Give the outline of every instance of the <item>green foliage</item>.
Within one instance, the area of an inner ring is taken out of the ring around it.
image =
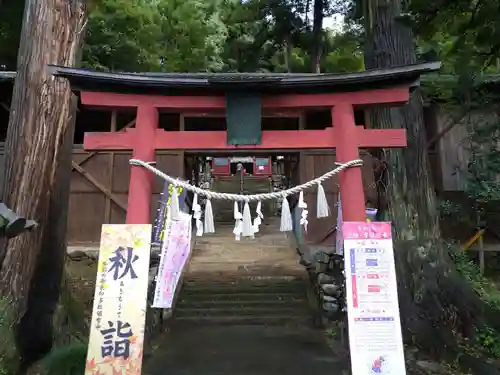
[[[479,296],[492,307],[500,311],[500,291],[498,287],[495,283],[481,275],[476,264],[469,259],[467,252],[454,245],[449,245],[449,252],[452,259],[458,272],[468,281]]]
[[[20,33],[24,6],[24,1],[10,1],[0,5],[0,70],[15,70]]]
[[[86,41],[84,47],[83,59],[86,66],[98,69],[109,70],[127,70],[132,71],[145,69],[158,68],[159,64],[159,56],[155,50],[156,40],[160,34],[159,26],[155,22],[155,15],[153,7],[144,5],[139,2],[132,2],[125,0],[103,0],[94,6],[89,17]]]
[[[41,375],[84,375],[87,351],[87,345],[86,343],[78,341],[68,345],[54,348],[40,363]]]
[[[460,59],[454,62],[458,74],[436,74],[427,76],[424,81],[424,90],[428,100],[438,102],[443,110],[449,114],[451,123],[466,127],[467,137],[461,141],[461,146],[468,151],[468,160],[467,167],[459,171],[460,175],[465,176],[465,191],[470,199],[470,207],[451,207],[449,202],[441,202],[441,214],[448,216],[472,219],[472,227],[476,227],[479,223],[483,224],[486,220],[485,216],[495,214],[500,196],[500,121],[498,107],[499,95],[497,94],[498,76],[474,71],[474,67],[466,64],[462,67],[457,68]]]
[[[498,201],[500,200],[500,148],[500,119],[495,115],[491,115],[488,119],[487,114],[482,116],[477,122],[474,121],[469,124],[469,142],[470,158],[468,165],[467,192],[474,200],[482,204]]]
[[[500,200],[500,119],[498,115],[498,96],[492,93],[484,84],[485,80],[484,76],[473,77],[472,82],[465,82],[459,78],[442,80],[433,85],[426,85],[435,88],[449,87],[448,91],[443,90],[439,93],[435,92],[434,100],[440,94],[441,106],[447,109],[448,113],[458,114],[455,123],[459,122],[466,127],[467,135],[462,142],[462,147],[468,151],[468,158],[467,167],[460,171],[460,175],[465,176],[465,193],[469,196],[470,207],[461,207],[450,202],[441,202],[441,213],[446,216],[469,220],[472,227],[476,227],[479,223],[483,224],[487,221],[491,224],[494,220],[486,220],[486,216],[497,215],[499,211],[497,207]]]
[[[218,8],[220,2],[216,0],[162,0],[157,3],[157,8],[161,29],[160,46],[164,43],[163,54],[165,61],[165,67],[167,71],[180,71],[184,72],[208,70],[220,70],[222,66],[220,56],[226,37],[226,28],[221,20]]]
[[[330,34],[328,37],[325,48],[328,51],[322,65],[322,71],[327,72],[354,72],[364,70],[364,60],[360,37],[347,28],[342,34]]]
[[[440,213],[444,216],[452,217],[461,213],[462,207],[458,204],[455,202],[448,200],[440,200],[439,203],[439,209]]]
[[[453,55],[455,60],[462,60],[464,68],[473,67],[477,70],[495,68],[496,60],[500,55],[500,26],[497,21],[500,14],[500,9],[496,0],[483,0],[479,1],[461,0],[438,0],[434,1],[422,0],[412,0],[409,4],[408,10],[411,14],[415,29],[423,40],[445,44],[446,48],[437,48],[436,51],[441,57]]]
[[[16,372],[19,361],[15,344],[15,340],[13,332],[14,316],[11,310],[9,301],[4,298],[0,298],[0,375],[10,375]]]
[[[313,35],[311,14],[313,3],[302,0],[144,0],[137,1],[117,0],[97,0],[90,2],[86,37],[82,55],[84,67],[108,71],[195,72],[199,71],[276,72],[311,72],[311,55]],[[359,31],[353,32],[349,27],[337,35],[328,29],[320,31],[322,57],[320,66],[322,72],[337,72],[358,71],[363,69],[363,60],[360,45]],[[23,1],[9,2],[0,6],[0,64],[7,68],[14,71],[22,17]],[[336,1],[329,0],[322,3],[323,12],[325,16],[342,11]]]
[[[245,71],[306,72],[310,70],[310,54],[311,32],[306,14],[305,2],[300,0],[269,0],[263,1],[251,0],[244,2],[233,0],[158,0],[154,2],[128,2],[124,0],[102,0],[91,9],[88,26],[88,34],[84,48],[84,65],[95,69],[126,71],[164,71],[183,72],[206,71]],[[363,67],[359,38],[348,32],[336,36],[324,30],[322,72],[360,71]]]
[[[494,329],[490,327],[484,327],[480,329],[477,329],[476,334],[476,340],[482,349],[483,349],[491,356],[495,358],[500,358],[500,334]]]
[[[465,206],[463,202],[458,202],[447,199],[438,199],[438,210],[440,215],[442,219],[451,220],[455,224],[459,224],[463,225],[471,231],[471,232],[477,230],[477,219],[474,214],[474,208]]]
[[[467,252],[454,245],[449,244],[449,252],[454,262],[457,271],[468,281],[475,291],[487,304],[500,313],[500,291],[497,285],[492,281],[480,274],[479,270],[476,264],[469,259]],[[490,356],[500,359],[500,333],[496,330],[487,326],[476,327],[476,334],[474,338],[475,349],[485,352]],[[470,346],[471,342],[467,342],[466,348]]]
[[[103,0],[92,8],[89,18],[87,36],[84,48],[84,65],[95,69],[121,71],[191,71],[218,70],[222,66],[219,57],[225,37],[225,27],[220,20],[214,1],[190,0],[167,0],[132,2],[125,0]]]

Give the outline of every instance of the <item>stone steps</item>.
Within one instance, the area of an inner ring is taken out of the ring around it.
[[[265,219],[265,224],[261,226],[261,230],[254,239],[246,238],[236,241],[232,232],[233,226],[216,225],[215,233],[197,237],[190,261],[187,267],[185,280],[196,280],[201,281],[221,279],[225,282],[237,280],[252,279],[266,277],[291,278],[304,277],[306,273],[305,268],[299,264],[299,255],[288,235],[279,231],[279,219]]]
[[[203,299],[183,299],[177,302],[184,309],[204,309],[222,308],[228,311],[245,307],[246,308],[266,308],[278,306],[282,306],[286,308],[291,306],[302,305],[304,301],[302,298],[296,298],[296,296],[292,296],[288,298],[280,298],[277,300],[275,294],[260,294],[256,300],[255,294],[247,294],[241,297],[241,293],[235,296],[231,293],[227,294],[210,295],[211,298]]]
[[[271,192],[271,183],[266,177],[243,176],[243,194],[254,194],[267,193]],[[218,192],[241,194],[241,184],[239,176],[229,176],[227,177],[217,177],[211,189]],[[219,222],[233,222],[234,220],[233,212],[234,202],[230,201],[224,201],[221,200],[213,202],[215,220]],[[273,203],[275,202],[266,201],[262,203],[262,211],[265,216],[269,216],[272,211]],[[256,203],[252,203],[251,207],[252,213],[255,209]],[[252,217],[255,216],[253,212]]]
[[[299,256],[286,234],[279,231],[279,221],[269,219],[267,224],[254,240],[246,239],[235,241],[231,227],[219,226],[213,235],[207,235],[196,239],[191,258],[184,274],[182,288],[178,296],[171,321],[172,327],[179,325],[186,327],[193,324],[214,325],[225,325],[308,326],[310,317],[306,286],[307,271],[299,263]]]
[[[239,304],[225,305],[218,303],[213,304],[214,307],[203,306],[198,308],[181,306],[177,307],[176,314],[176,318],[185,316],[190,317],[206,317],[211,318],[216,316],[218,317],[227,316],[232,317],[247,316],[251,318],[274,317],[297,317],[298,315],[307,316],[307,309],[301,309],[291,304],[281,304],[281,306],[276,304],[269,304],[269,306],[249,306],[248,302],[243,302]],[[254,304],[258,304],[258,302],[254,300]]]
[[[305,285],[302,279],[293,277],[262,277],[253,279],[249,278],[215,281],[185,280],[175,308],[172,323],[176,326],[180,324],[215,325],[264,325],[268,326],[285,325],[301,325],[308,322],[310,315],[306,294]]]
[[[238,303],[241,301],[252,303],[256,300],[260,303],[264,304],[268,302],[277,303],[275,301],[296,303],[303,302],[302,295],[295,292],[281,292],[277,298],[275,293],[267,293],[245,292],[239,291],[237,294],[230,292],[223,293],[219,292],[207,294],[208,293],[185,293],[181,296],[180,301],[186,302],[189,304],[196,304],[202,301],[209,303],[207,304],[218,302],[222,304],[227,303]],[[196,301],[187,299],[186,296],[196,296]]]
[[[279,300],[279,295],[282,294],[286,296],[294,296],[297,298],[302,298],[305,293],[305,289],[301,287],[297,287],[297,290],[291,290],[285,287],[276,287],[269,289],[264,286],[261,286],[253,288],[249,286],[235,288],[237,287],[229,287],[226,289],[212,287],[208,287],[203,290],[188,290],[184,284],[183,293],[187,296],[198,297],[200,296],[205,299],[209,297],[227,295],[234,295],[236,300],[240,296],[246,300],[250,300],[253,295],[258,300],[262,299],[266,296],[276,296],[276,300]],[[214,298],[217,300],[221,298]]]
[[[185,327],[204,326],[222,326],[226,327],[229,326],[302,326],[306,317],[299,317],[295,315],[291,316],[285,315],[287,316],[200,316],[192,316],[176,317],[174,325],[171,329],[181,329]]]
[[[184,281],[184,291],[187,293],[231,293],[235,292],[262,293],[276,293],[287,292],[301,295],[304,289],[302,281],[292,276],[288,277],[284,277],[262,276],[263,277],[245,278],[233,280],[213,281],[208,282],[189,280]]]

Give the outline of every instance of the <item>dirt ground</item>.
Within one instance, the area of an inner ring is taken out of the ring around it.
[[[80,260],[72,260],[68,259],[66,266],[67,285],[68,285],[72,296],[78,303],[84,307],[84,316],[90,321],[92,313],[94,293],[95,291],[95,282],[97,274],[97,261],[87,257],[85,257]]]

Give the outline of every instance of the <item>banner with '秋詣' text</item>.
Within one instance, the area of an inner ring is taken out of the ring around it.
[[[88,351],[85,371],[85,375],[114,375],[118,374],[137,375],[141,374],[143,352],[144,330],[147,301],[148,278],[151,246],[151,225],[119,225],[105,224],[102,228],[98,267]]]

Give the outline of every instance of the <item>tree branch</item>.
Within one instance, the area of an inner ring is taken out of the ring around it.
[[[459,32],[458,33],[459,37],[458,38],[454,43],[452,47],[452,50],[456,51],[457,50],[462,46],[464,45],[468,30],[472,28],[478,12],[482,2],[481,0],[478,0],[473,10],[472,9],[472,14],[467,24],[459,28]]]
[[[467,112],[463,111],[457,116],[455,116],[449,120],[447,125],[430,140],[428,142],[426,146],[427,151],[428,150],[436,143],[440,140],[450,131],[465,117],[466,113]]]

